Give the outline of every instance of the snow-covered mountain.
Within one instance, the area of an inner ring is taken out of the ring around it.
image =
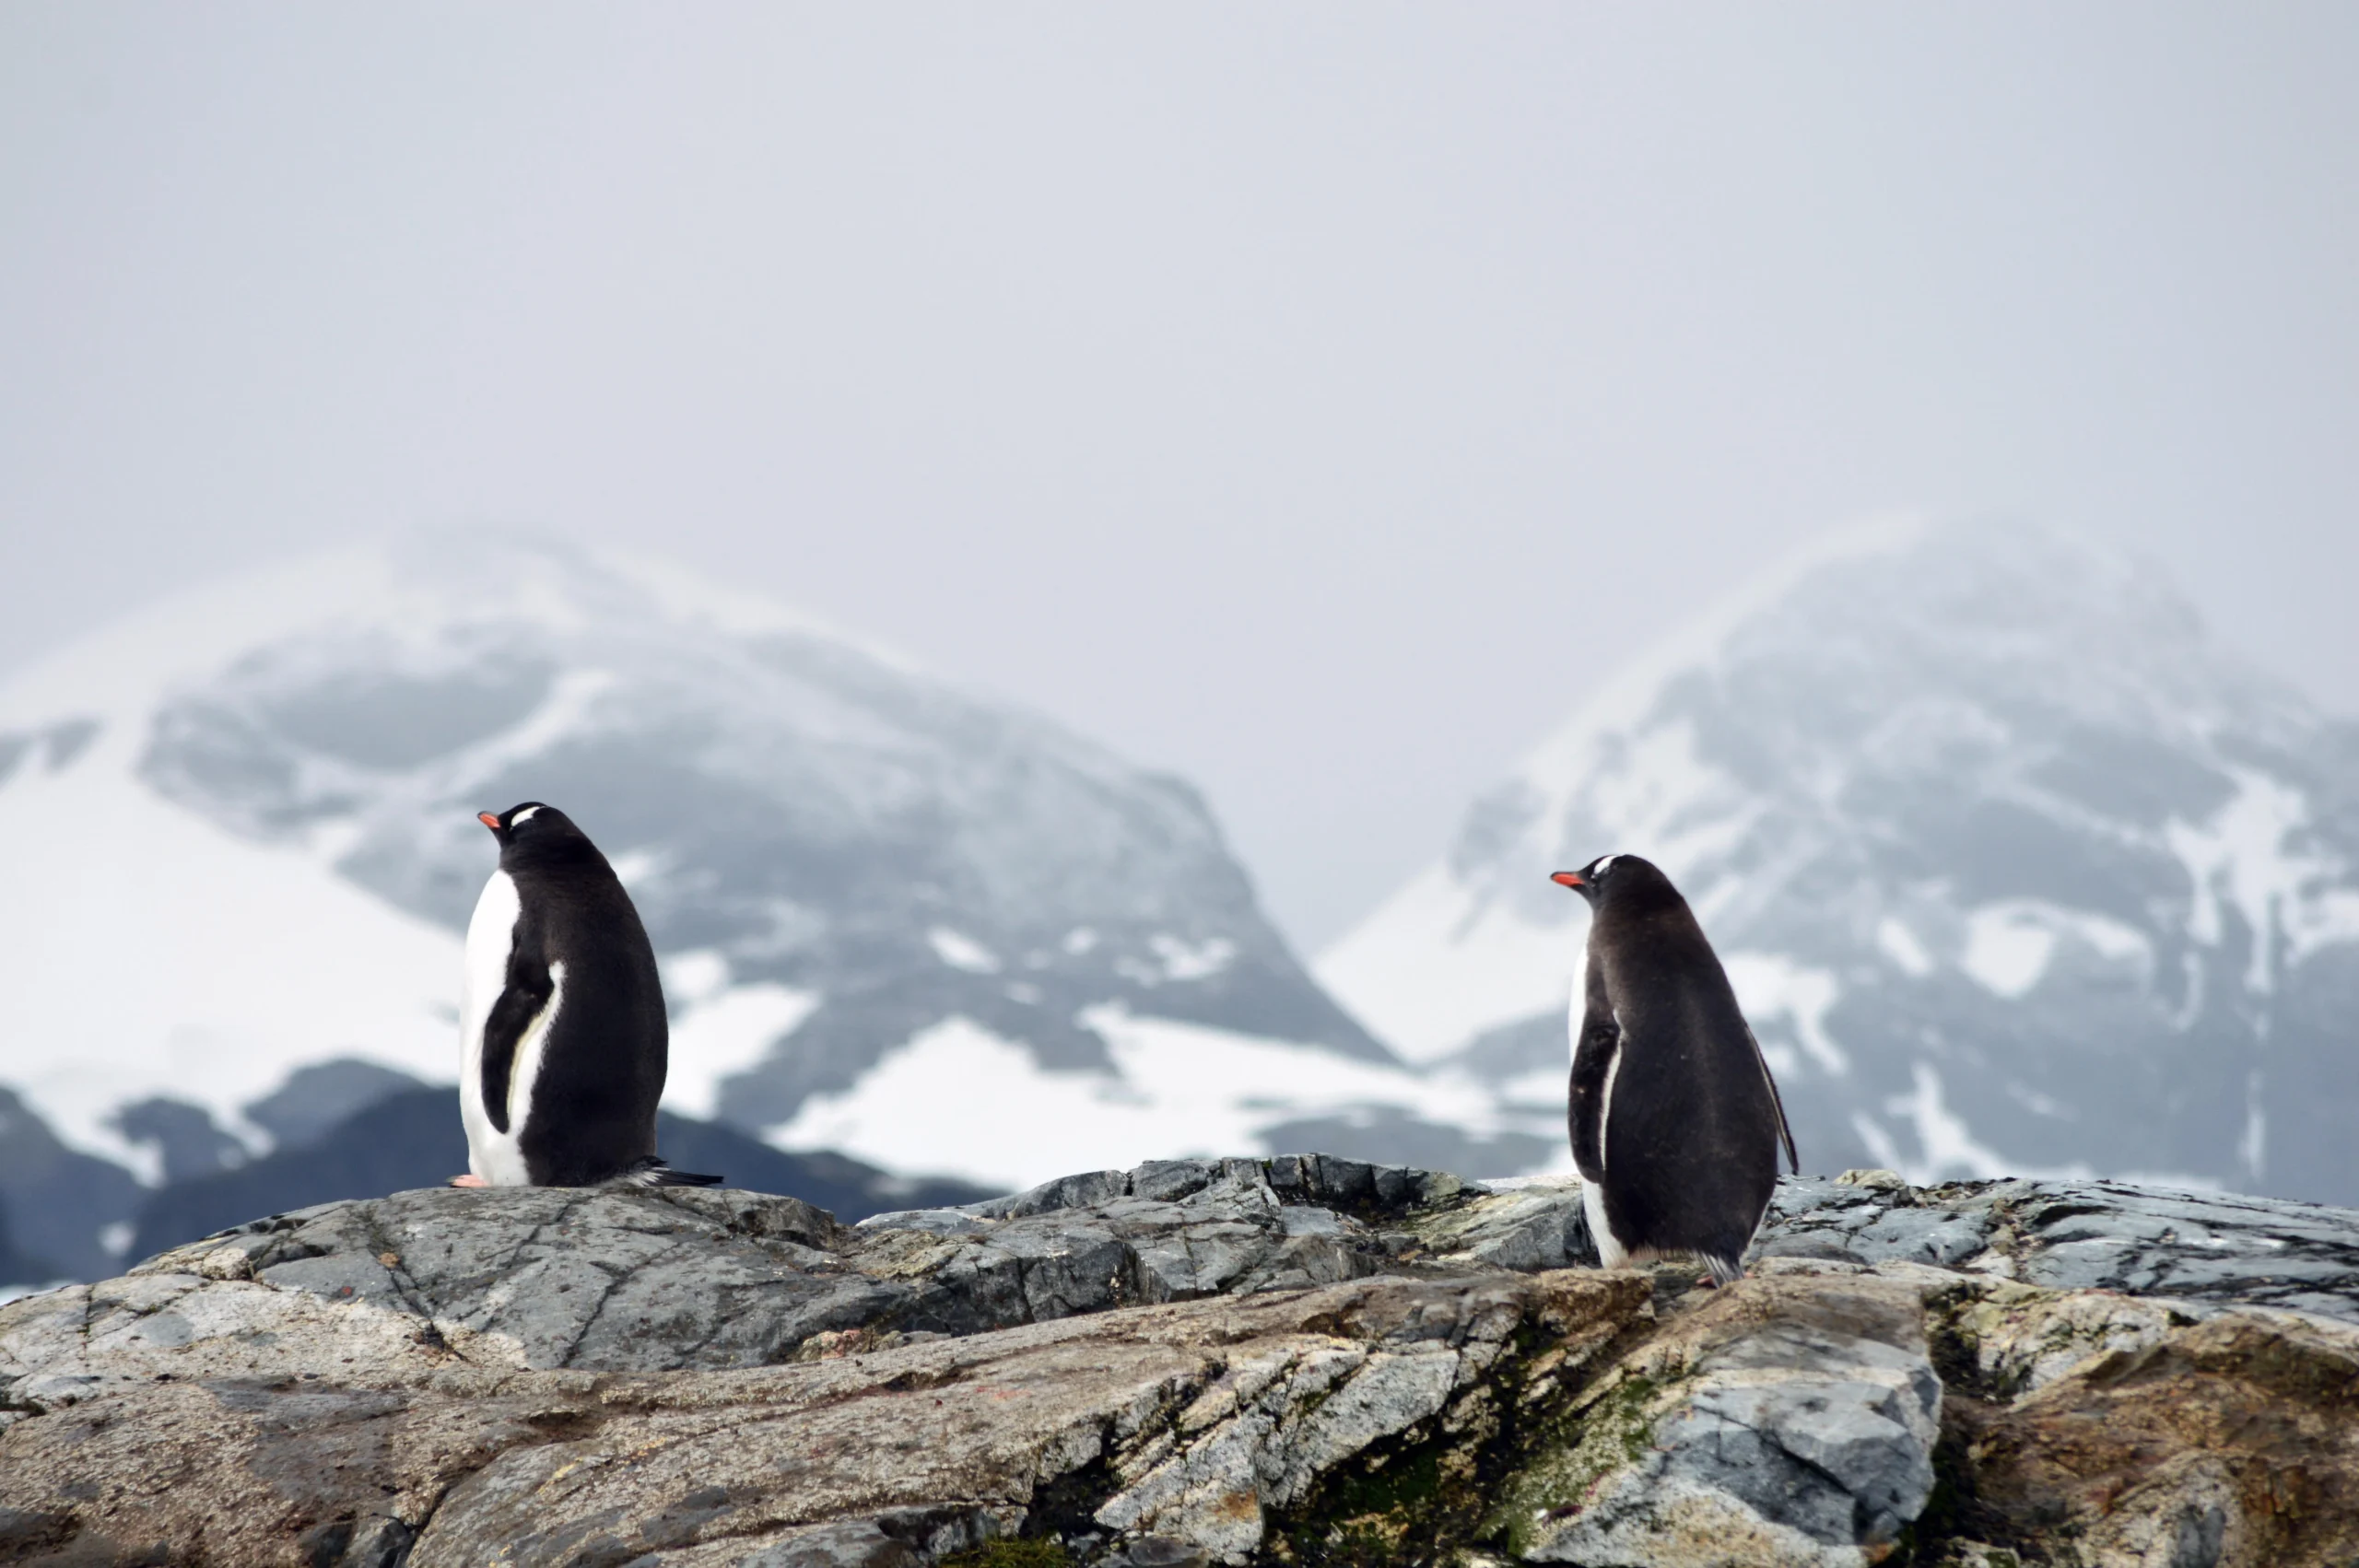
[[[2195,606],[2151,570],[2024,525],[1892,523],[1841,541],[1701,622],[1635,666],[1468,812],[1451,848],[1320,958],[1317,971],[1334,995],[1411,1059],[1498,1083],[1534,1130],[1562,1127],[1567,1004],[1588,928],[1584,906],[1545,878],[1609,850],[1646,854],[1681,883],[1720,952],[1784,1086],[1806,1169],[1881,1164],[1925,1177],[2052,1172],[2136,1175],[2344,1203],[2359,1201],[2359,725],[2322,717],[2294,691],[2207,644]]]
[[[156,1147],[125,1136],[119,1107],[158,1094],[195,1104],[259,1149],[269,1134],[240,1115],[301,1064],[346,1057],[445,1082],[455,1074],[459,936],[496,851],[473,813],[544,798],[579,820],[623,872],[658,946],[674,1007],[672,1108],[723,1119],[787,1149],[831,1148],[892,1167],[1012,1185],[1156,1154],[1240,1150],[1317,1136],[1516,1164],[1529,1148],[1485,1142],[1490,1103],[1472,1085],[1439,1095],[1325,997],[1268,923],[1203,803],[1182,781],[1141,770],[1039,718],[977,696],[781,610],[648,562],[499,538],[440,535],[291,564],[139,613],[0,689],[0,1079],[71,1143],[155,1165]]]

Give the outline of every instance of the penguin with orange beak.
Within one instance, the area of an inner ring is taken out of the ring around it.
[[[1614,853],[1551,879],[1580,895],[1591,907],[1584,1005],[1573,1044],[1567,1124],[1591,1235],[1607,1268],[1680,1254],[1696,1258],[1717,1284],[1733,1281],[1775,1188],[1780,1147],[1797,1173],[1800,1167],[1777,1087],[1727,976],[1684,899],[1657,866],[1637,856]]]
[[[668,1024],[655,958],[641,920],[610,864],[582,831],[556,808],[529,801],[500,813],[478,813],[499,845],[499,860],[479,897],[466,938],[462,1009],[462,1107],[472,1168],[455,1186],[590,1186],[620,1179],[655,1186],[716,1185],[721,1178],[674,1171],[656,1155],[656,1117],[667,1073]]]

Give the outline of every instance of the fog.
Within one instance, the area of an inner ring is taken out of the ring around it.
[[[1318,947],[1441,846],[1461,804],[1656,632],[1830,528],[1889,509],[2033,517],[2153,554],[2202,602],[2217,635],[2341,710],[2359,710],[2359,10],[2328,6],[123,6],[79,1],[0,9],[0,672],[184,581],[358,535],[445,523],[632,544],[780,598],[1201,783],[1297,942]]]

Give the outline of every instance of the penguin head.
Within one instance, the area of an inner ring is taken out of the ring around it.
[[[1642,895],[1671,887],[1667,878],[1652,863],[1636,855],[1614,853],[1600,857],[1576,872],[1553,872],[1551,880],[1577,892],[1595,908],[1603,909],[1610,903],[1626,902],[1631,895]]]
[[[511,854],[563,856],[589,844],[585,835],[561,812],[542,802],[525,802],[501,813],[480,812],[477,819],[493,833],[501,849],[503,861]]]

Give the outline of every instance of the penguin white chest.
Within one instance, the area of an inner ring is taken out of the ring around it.
[[[1602,1183],[1584,1181],[1582,1193],[1584,1211],[1591,1236],[1604,1268],[1622,1268],[1633,1256],[1619,1237],[1614,1235],[1606,1211]],[[1617,1041],[1607,1065],[1598,1103],[1598,1158],[1602,1171],[1611,1170],[1611,1127],[1614,1091],[1623,1058],[1623,1046]]]
[[[472,1173],[492,1186],[521,1186],[532,1184],[521,1143],[547,1036],[563,1002],[563,965],[550,965],[551,990],[518,1041],[509,1071],[498,1125],[485,1098],[484,1051],[487,1024],[506,988],[522,907],[517,886],[505,872],[495,871],[487,883],[470,922],[465,947],[462,999],[462,1109]]]

